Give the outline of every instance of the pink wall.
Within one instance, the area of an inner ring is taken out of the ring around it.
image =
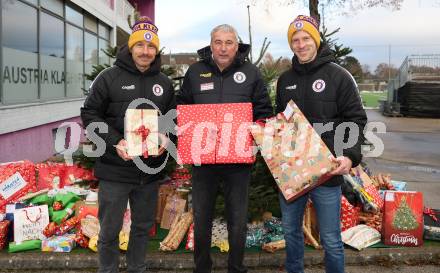
[[[155,19],[155,0],[129,0],[130,3],[134,6],[138,5],[137,6],[139,11],[142,16],[146,16],[150,17],[153,21],[154,23]]]
[[[55,143],[54,135],[52,130],[58,128],[59,125],[64,122],[76,122],[81,124],[81,119],[78,117],[43,125],[27,129],[5,134],[0,135],[0,163],[5,162],[22,160],[27,159],[36,163],[39,162],[44,161],[55,153],[54,143]],[[83,131],[81,134],[81,139],[84,140]]]

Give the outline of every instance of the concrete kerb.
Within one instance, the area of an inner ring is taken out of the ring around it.
[[[42,269],[55,271],[96,269],[98,264],[98,256],[94,253],[41,253],[35,252],[29,253],[6,253],[0,253],[0,268],[3,270],[42,270]],[[440,264],[440,247],[421,247],[417,248],[386,248],[376,249],[372,248],[359,251],[348,249],[345,250],[346,256],[346,265],[381,265],[385,266],[398,265]],[[181,270],[188,270],[193,268],[193,258],[191,253],[178,254],[172,253],[154,253],[147,255],[146,261],[147,263],[147,268],[152,269],[173,270],[177,272]],[[277,269],[283,266],[285,255],[285,251],[281,251],[274,253],[246,253],[245,258],[245,264],[250,268],[272,268]],[[305,253],[305,266],[310,267],[323,266],[323,251],[311,251]],[[223,269],[227,268],[227,253],[214,253],[213,258],[214,268],[219,269]],[[121,254],[121,268],[126,268],[125,256]]]

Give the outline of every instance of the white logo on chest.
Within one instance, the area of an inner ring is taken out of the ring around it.
[[[316,79],[312,85],[312,87],[313,91],[317,92],[321,92],[325,89],[326,85],[324,80],[320,79],[317,80]]]
[[[154,86],[153,84],[152,90],[154,95],[157,96],[161,96],[163,93],[163,87],[161,85],[157,84],[155,84]]]
[[[242,72],[236,72],[233,77],[235,82],[240,84],[241,83],[245,82],[246,78],[246,75]]]
[[[125,90],[134,90],[135,89],[135,85],[133,83],[132,85],[124,86],[122,86],[122,89]]]

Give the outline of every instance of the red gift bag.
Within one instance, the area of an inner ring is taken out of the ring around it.
[[[413,192],[385,191],[384,213],[382,227],[382,233],[384,244],[388,245],[419,246],[423,244],[423,196],[421,192]]]
[[[214,164],[237,163],[253,163],[255,159],[253,155],[252,144],[252,138],[249,129],[253,119],[252,108],[252,103],[231,103],[227,104],[207,104],[181,105],[177,106],[178,116],[177,115],[178,133],[178,164]]]
[[[29,193],[37,191],[36,187],[35,166],[32,162],[28,161],[21,161],[17,162],[14,162],[2,164],[0,166],[0,213],[4,213],[5,211],[6,204],[15,202],[21,197]]]

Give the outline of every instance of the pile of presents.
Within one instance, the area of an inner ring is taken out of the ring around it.
[[[179,105],[177,118],[178,128],[177,157],[179,165],[188,164],[208,164],[251,163],[255,161],[252,144],[256,143],[280,191],[289,202],[330,179],[328,173],[336,167],[332,154],[297,106],[291,101],[281,116],[253,122],[251,103]],[[44,251],[70,251],[74,246],[87,247],[96,251],[97,235],[99,231],[97,190],[89,182],[87,187],[78,187],[80,181],[95,181],[92,172],[77,165],[69,166],[65,164],[53,163],[35,164],[25,161],[0,165],[0,211],[3,215],[0,224],[0,247],[5,247],[8,242],[10,252],[31,249],[40,249]],[[366,169],[358,167],[351,170],[351,174],[344,176],[344,196],[341,202],[341,224],[343,241],[358,250],[379,242],[389,245],[418,246],[424,242],[422,238],[440,240],[440,211],[423,207],[423,198],[421,192],[405,191],[404,183],[392,182],[389,176],[379,174],[374,176]],[[156,215],[157,226],[169,231],[160,244],[160,251],[174,251],[186,240],[186,248],[191,251],[194,247],[193,216],[191,210],[191,174],[186,168],[178,167],[169,179],[162,181],[159,191]],[[134,109],[126,113],[126,136],[129,155],[146,157],[157,154],[161,136],[157,132],[158,117],[154,110]],[[248,225],[246,247],[258,247],[271,252],[285,247],[281,220],[265,212],[261,222]],[[316,219],[313,203],[308,203],[303,226],[306,242],[319,249],[319,231],[316,227]],[[223,251],[228,251],[227,230],[224,220],[215,219],[212,232],[212,245]],[[120,248],[126,250],[130,228],[130,211],[128,206],[120,236]],[[156,225],[149,232],[153,237],[156,232]]]

